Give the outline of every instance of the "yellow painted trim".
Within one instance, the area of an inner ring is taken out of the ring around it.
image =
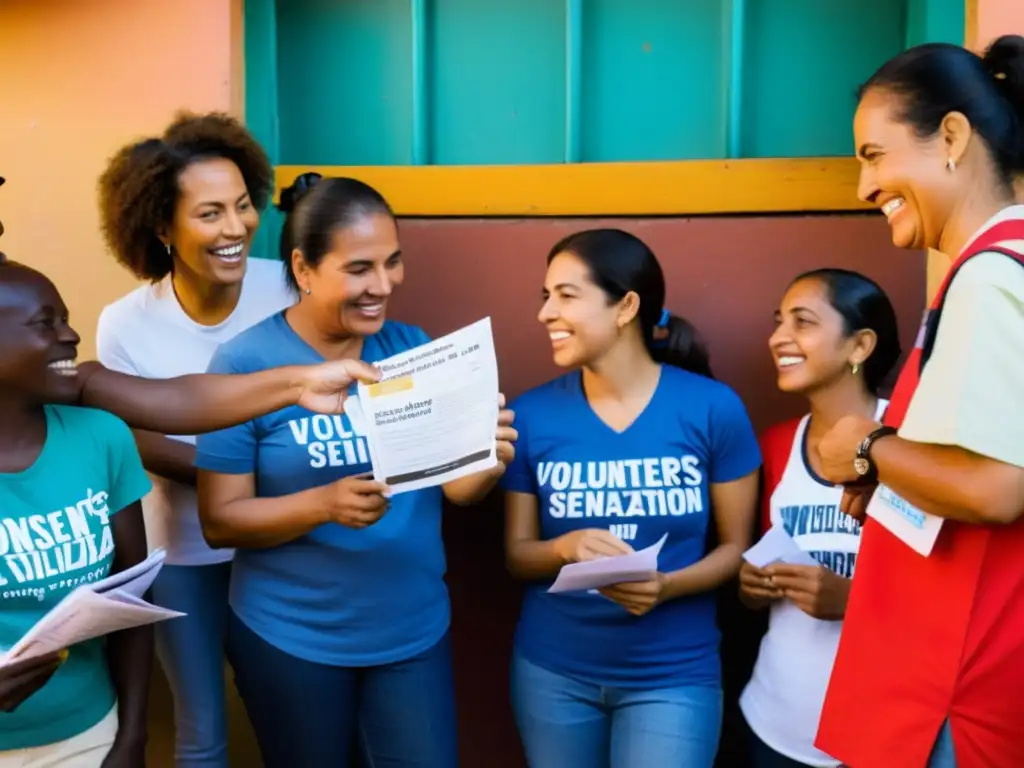
[[[350,176],[366,182],[382,192],[399,215],[434,216],[512,216],[675,215],[862,210],[870,208],[857,200],[858,162],[852,157],[783,159],[702,160],[662,162],[486,166],[277,166],[275,196],[303,172],[316,171],[326,176]]]
[[[972,50],[977,48],[982,44],[978,39],[978,22],[979,4],[978,0],[965,0],[965,18],[964,47]]]

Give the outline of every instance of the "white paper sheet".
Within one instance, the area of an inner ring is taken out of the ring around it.
[[[602,558],[569,564],[562,567],[555,581],[547,590],[552,593],[557,593],[592,590],[618,583],[646,581],[653,578],[658,569],[658,556],[667,538],[666,533],[658,542],[644,549],[628,554]]]
[[[915,507],[885,485],[880,484],[872,496],[866,510],[866,514],[881,524],[894,535],[920,554],[926,557],[930,555],[942,527],[943,519]]]
[[[142,598],[162,567],[165,555],[164,549],[157,549],[144,561],[129,569],[94,583],[81,586],[71,592],[38,621],[19,641],[0,657],[0,667],[14,661],[48,654],[88,640],[122,630],[182,616],[186,614],[151,605]]]
[[[773,525],[756,544],[746,551],[743,556],[746,561],[758,568],[764,568],[772,564],[779,563],[798,565],[818,566],[819,564],[810,554],[800,548],[796,541],[779,525]]]
[[[357,386],[357,394],[346,401],[345,409],[355,431],[366,436],[375,479],[388,485],[392,494],[434,486],[496,466],[496,431],[498,412],[498,374],[490,318],[486,318],[453,333],[374,364],[380,367],[384,377],[381,383]]]

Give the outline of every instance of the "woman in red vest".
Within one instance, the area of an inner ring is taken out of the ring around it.
[[[982,57],[955,45],[931,44],[910,49],[884,64],[862,89],[854,129],[861,170],[859,195],[886,215],[895,245],[914,250],[934,248],[955,259],[936,297],[914,349],[901,374],[882,425],[857,415],[844,418],[819,442],[822,472],[830,481],[848,484],[843,506],[854,515],[867,514],[843,631],[818,733],[817,746],[852,768],[1020,768],[1024,761],[1024,555],[1024,206],[1014,204],[1013,178],[1024,170],[1024,37],[1000,37]]]

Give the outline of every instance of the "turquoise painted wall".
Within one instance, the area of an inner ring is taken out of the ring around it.
[[[961,41],[964,25],[964,0],[506,0],[246,0],[247,109],[249,122],[281,164],[500,164],[849,154],[854,91],[877,65],[906,46],[929,40]]]

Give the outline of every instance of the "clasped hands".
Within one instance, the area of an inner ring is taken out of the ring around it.
[[[840,620],[845,614],[851,581],[822,566],[794,565],[780,563],[761,568],[744,561],[739,574],[740,589],[747,596],[759,602],[770,603],[784,598],[788,599],[808,615],[821,620]]]
[[[564,535],[555,541],[556,550],[564,563],[571,563],[627,554],[634,552],[631,546],[605,529],[580,529]],[[661,603],[664,596],[666,578],[664,574],[656,572],[650,580],[639,582],[626,582],[605,587],[598,590],[600,594],[624,607],[628,612],[636,616],[642,616]]]

